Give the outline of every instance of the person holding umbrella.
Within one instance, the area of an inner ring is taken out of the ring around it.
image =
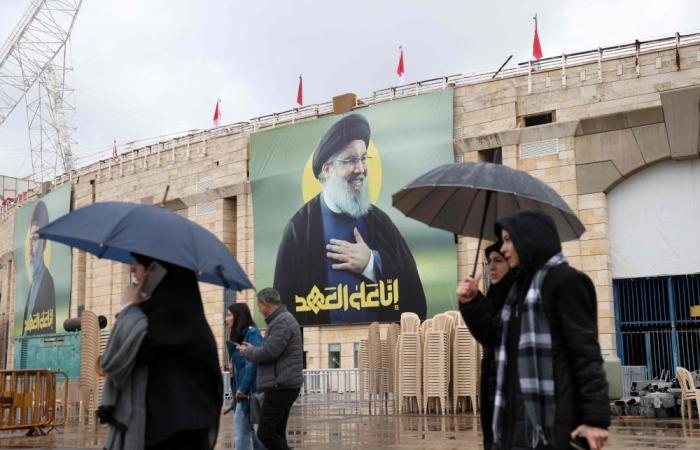
[[[101,422],[109,424],[110,428],[104,449],[211,449],[215,446],[219,424],[219,416],[223,400],[223,389],[215,339],[205,317],[196,276],[192,270],[134,253],[134,261],[131,268],[137,283],[127,288],[122,300],[122,306],[100,364],[107,376],[102,403],[98,411]],[[148,277],[147,269],[154,261],[168,271],[150,295],[144,295],[142,288]]]
[[[524,210],[496,221],[495,232],[503,241],[501,251],[514,273],[514,285],[503,306],[500,326],[492,321],[488,315],[478,315],[478,279],[470,277],[460,283],[457,290],[462,312],[468,317],[474,334],[488,335],[498,343],[496,354],[497,376],[493,421],[494,445],[502,449],[568,448],[572,441],[582,442],[593,450],[601,450],[608,436],[607,428],[610,424],[607,383],[597,333],[597,301],[594,287],[589,277],[568,265],[562,253],[556,226],[551,217],[541,211]]]
[[[38,230],[39,237],[61,243],[90,253],[100,258],[131,264],[131,272],[135,279],[134,285],[127,288],[105,352],[100,359],[100,364],[107,377],[98,416],[110,427],[104,449],[212,449],[216,442],[220,412],[223,401],[223,386],[216,342],[205,316],[198,282],[210,283],[237,291],[254,287],[228,247],[207,229],[179,214],[157,206],[122,202],[99,202],[76,210],[57,219]]]
[[[480,392],[480,413],[483,441],[485,450],[491,449],[493,441],[492,424],[493,408],[496,384],[496,369],[494,353],[497,343],[496,336],[492,333],[488,332],[481,334],[484,330],[480,327],[478,322],[474,322],[474,317],[488,317],[490,321],[496,324],[500,321],[500,313],[513,283],[513,278],[508,264],[500,250],[503,242],[497,241],[485,249],[485,256],[488,262],[490,286],[485,296],[480,293],[470,303],[464,303],[460,297],[460,311],[465,322],[472,334],[483,347],[483,355],[481,365]],[[479,275],[476,280],[478,285]]]

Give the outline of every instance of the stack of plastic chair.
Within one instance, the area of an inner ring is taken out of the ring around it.
[[[423,406],[426,413],[430,411],[431,402],[437,405],[434,409],[441,414],[445,412],[448,407],[447,400],[449,392],[449,383],[446,374],[448,371],[447,336],[445,332],[437,330],[431,330],[426,332],[425,337],[423,361],[424,367],[430,370],[425,370],[423,376]]]
[[[399,407],[399,412],[419,413],[422,408],[422,353],[421,338],[418,329],[418,323],[410,324],[410,329],[415,331],[402,331],[399,337],[397,348],[397,400]]]
[[[396,375],[397,374],[396,367],[396,352],[400,330],[400,325],[393,323],[389,325],[387,332],[387,351],[389,359],[389,379],[390,383],[388,387],[388,391],[393,394],[395,399]]]
[[[361,340],[359,344],[358,364],[359,368],[360,376],[360,388],[363,398],[365,393],[370,393],[369,361],[368,340]]]
[[[437,405],[434,409],[441,414],[446,413],[449,409],[450,357],[450,346],[449,338],[453,324],[453,319],[445,314],[439,314],[432,318],[430,326],[426,328],[423,355],[424,367],[431,369],[425,370],[423,376],[424,398],[423,402],[425,411],[429,411],[431,402]]]
[[[368,343],[369,358],[370,394],[373,395],[380,395],[382,392],[381,380],[382,381],[381,373],[382,363],[382,356],[380,331],[378,322],[374,322],[369,326]]]
[[[453,384],[452,401],[454,413],[456,414],[460,409],[463,413],[470,402],[474,415],[476,413],[479,370],[478,347],[477,343],[470,333],[468,328],[462,321],[455,331],[453,343],[452,376]]]
[[[99,405],[99,384],[98,375],[96,369],[97,360],[100,353],[100,334],[99,323],[97,315],[90,311],[83,311],[81,318],[80,345],[80,377],[79,381],[80,403],[80,412],[79,416],[82,424],[87,415],[89,427],[96,427],[95,414]]]

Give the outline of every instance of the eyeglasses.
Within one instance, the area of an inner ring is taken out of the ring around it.
[[[353,157],[344,159],[338,158],[334,160],[342,165],[347,166],[355,166],[358,162],[365,166],[369,163],[367,162],[373,158],[367,155],[364,155],[360,157]]]

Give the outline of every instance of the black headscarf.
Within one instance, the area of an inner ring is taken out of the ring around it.
[[[196,276],[193,271],[166,262],[158,261],[168,272],[147,301],[140,304],[148,320],[148,330],[145,342],[144,359],[149,364],[149,382],[147,392],[147,444],[157,442],[179,431],[206,428],[215,436],[218,431],[219,413],[223,400],[223,388],[215,338],[205,316]],[[153,260],[139,255],[134,255],[135,259],[146,266]]]
[[[508,232],[517,252],[519,260],[518,277],[523,276],[530,277],[550,258],[561,251],[560,239],[554,221],[544,212],[537,210],[522,210],[504,218],[498,221],[495,226],[496,235],[500,237],[503,229]]]

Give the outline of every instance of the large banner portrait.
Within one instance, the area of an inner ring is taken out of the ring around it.
[[[37,230],[59,217],[68,213],[70,209],[71,186],[67,185],[56,190],[36,201],[26,203],[17,210],[15,219],[13,243],[16,278],[16,298],[13,337],[50,334],[60,331],[59,326],[69,315],[71,288],[71,251],[69,247],[39,238]]]
[[[255,133],[251,137],[251,177],[254,215],[255,283],[257,287],[274,286],[280,293],[282,301],[302,325],[363,323],[398,321],[402,312],[416,312],[422,319],[454,307],[454,293],[457,274],[456,247],[453,235],[407,218],[391,205],[391,195],[413,179],[436,166],[453,162],[453,94],[451,88],[442,91],[375,105],[343,115],[326,116],[316,120]]]

